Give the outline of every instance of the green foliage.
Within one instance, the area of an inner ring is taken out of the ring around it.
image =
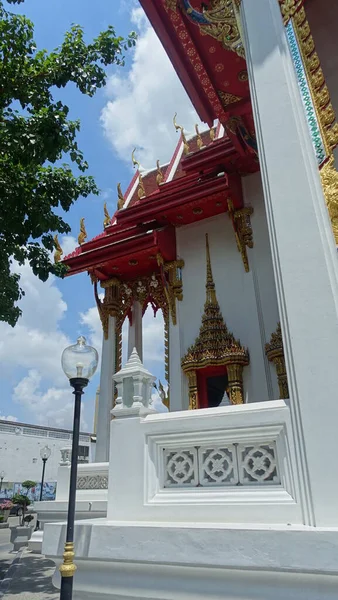
[[[31,502],[27,495],[21,494],[15,494],[14,496],[13,494],[12,500],[13,504],[16,504],[23,507],[24,509],[31,504]]]
[[[28,491],[33,488],[36,487],[36,482],[31,480],[27,480],[23,482],[22,485]]]
[[[54,264],[50,259],[50,252],[54,249],[53,232],[64,234],[70,232],[70,227],[60,214],[60,208],[67,212],[78,198],[100,193],[93,178],[83,174],[89,167],[76,141],[76,135],[80,128],[80,122],[68,120],[69,108],[54,97],[55,92],[71,83],[76,86],[80,93],[92,96],[106,83],[106,67],[113,64],[124,66],[123,52],[135,45],[136,35],[132,32],[126,39],[116,36],[114,28],[110,26],[89,44],[85,43],[83,29],[78,25],[73,25],[60,46],[50,53],[36,48],[33,23],[23,15],[13,14],[4,8],[4,1],[0,0],[0,225],[0,319],[14,326],[21,312],[16,304],[25,293],[19,286],[20,275],[12,272],[11,267],[14,258],[21,266],[27,260],[36,276],[45,281],[51,273],[63,277],[67,268],[61,264]],[[59,164],[65,159],[71,162],[77,173],[73,174],[70,164]],[[10,4],[21,4],[24,0],[6,0]]]

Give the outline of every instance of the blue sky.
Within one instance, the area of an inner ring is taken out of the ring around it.
[[[110,214],[116,210],[116,183],[121,182],[124,191],[132,178],[131,150],[137,146],[137,156],[145,168],[154,167],[157,158],[164,162],[170,159],[177,141],[177,135],[172,124],[173,113],[178,112],[178,120],[191,132],[198,119],[169,61],[137,2],[132,0],[98,0],[94,3],[88,0],[27,0],[15,9],[31,18],[35,26],[35,39],[38,48],[52,49],[61,43],[64,34],[74,22],[82,24],[88,41],[110,24],[114,26],[118,35],[126,36],[131,30],[138,30],[139,39],[136,49],[128,53],[125,68],[113,67],[109,70],[108,85],[93,98],[84,97],[72,86],[59,92],[59,97],[70,107],[70,118],[81,120],[81,130],[78,136],[78,142],[90,166],[89,173],[93,175],[102,192],[100,197],[81,199],[74,205],[66,217],[72,228],[71,235],[60,240],[66,254],[73,249],[78,234],[80,218],[84,216],[89,239],[102,231],[103,205],[106,200]],[[79,334],[83,334],[101,351],[101,327],[94,303],[92,286],[86,274],[60,280],[51,279],[45,284],[35,278],[26,266],[20,270],[26,295],[21,304],[23,315],[15,329],[0,322],[1,399],[0,412],[2,418],[10,417],[25,422],[70,427],[72,420],[72,397],[60,366],[60,355],[64,346],[74,341]],[[144,319],[144,362],[154,375],[163,379],[163,332],[161,320],[153,318],[148,310]],[[91,431],[93,420],[94,400],[99,378],[98,373],[87,389],[83,406],[83,427]]]

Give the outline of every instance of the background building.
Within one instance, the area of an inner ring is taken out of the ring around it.
[[[71,431],[56,428],[40,426],[8,421],[0,421],[0,471],[5,472],[2,484],[1,496],[4,496],[18,484],[28,479],[35,481],[39,483],[41,479],[42,469],[42,460],[40,456],[41,449],[47,445],[51,450],[51,455],[46,464],[45,477],[45,483],[56,483],[57,472],[61,457],[60,450],[71,445],[72,435]],[[87,433],[80,433],[79,462],[89,462],[92,456],[91,445],[91,435]]]

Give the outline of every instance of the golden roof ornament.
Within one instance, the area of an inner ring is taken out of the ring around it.
[[[140,199],[146,196],[143,179],[142,175],[140,171],[141,167],[139,162],[135,158],[135,152],[136,148],[135,147],[132,153],[132,161],[135,169],[135,167],[137,167],[139,175],[138,180],[139,178],[138,195]]]
[[[55,234],[53,239],[54,243],[55,250],[54,255],[54,262],[55,264],[59,262],[60,262],[61,258],[63,254],[63,251],[60,245],[57,234]]]
[[[184,146],[183,150],[185,155],[187,155],[189,152],[189,146],[185,136],[183,126],[178,125],[176,121],[176,118],[177,114],[176,112],[173,118],[173,123],[176,130],[181,132],[181,135]]]
[[[197,136],[197,146],[199,150],[203,147],[203,141],[198,128],[198,124],[195,124],[195,129]]]
[[[110,225],[111,219],[108,211],[106,201],[104,204],[104,220],[103,224],[104,228]]]
[[[268,360],[274,364],[276,369],[278,383],[280,396],[281,399],[289,398],[288,382],[286,368],[284,353],[282,333],[280,321],[277,325],[276,331],[272,333],[269,343],[266,343],[265,348],[265,352]]]
[[[87,233],[85,228],[84,219],[85,218],[81,218],[80,221],[80,232],[78,236],[78,244],[81,245],[84,243],[87,238]]]
[[[215,285],[213,278],[210,256],[208,234],[206,234],[206,298],[199,335],[192,346],[191,345],[181,362],[183,371],[187,372],[209,366],[228,365],[234,364],[243,365],[249,364],[249,358],[247,349],[242,346],[239,341],[234,338],[233,334],[229,332],[223,318],[217,299]]]
[[[157,171],[156,182],[159,187],[163,182],[164,178],[162,171],[160,167],[159,161],[158,159],[156,163],[157,167]]]
[[[215,138],[215,130],[213,126],[209,131],[210,140],[213,142]]]
[[[121,188],[121,184],[119,183],[117,184],[118,202],[118,210],[120,210],[124,207],[125,201],[125,199],[122,192]]]

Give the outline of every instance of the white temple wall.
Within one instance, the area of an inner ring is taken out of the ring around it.
[[[206,261],[205,234],[209,233],[209,241],[212,267],[218,301],[225,321],[229,329],[242,344],[248,347],[250,355],[250,365],[243,370],[245,402],[253,402],[267,400],[271,397],[267,382],[264,346],[261,337],[261,328],[257,312],[255,286],[252,271],[246,274],[241,257],[237,249],[231,222],[226,213],[194,224],[177,228],[177,254],[186,262],[183,271],[183,301],[179,303],[181,358],[198,335],[205,301]],[[184,397],[184,408],[188,406],[188,398]]]
[[[273,269],[263,193],[261,177],[260,172],[242,178],[242,182],[245,205],[250,205],[255,209],[251,219],[254,245],[253,249],[248,249],[249,265],[253,280],[258,319],[260,330],[262,350],[264,356],[266,377],[269,399],[279,398],[279,390],[275,366],[267,360],[265,353],[265,344],[270,341],[271,335],[276,329],[279,317],[275,283]]]

